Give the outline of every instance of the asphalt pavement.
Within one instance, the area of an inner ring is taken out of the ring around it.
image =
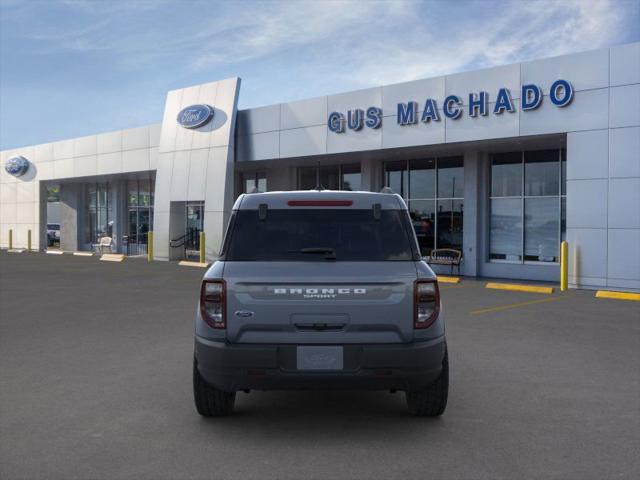
[[[597,299],[588,290],[544,295],[483,289],[484,282],[465,278],[459,285],[442,285],[451,370],[449,405],[439,419],[414,418],[407,413],[403,393],[373,392],[257,392],[238,394],[234,416],[205,420],[194,412],[191,387],[193,318],[203,269],[129,258],[122,263],[99,262],[96,258],[1,252],[0,257],[0,478],[5,479],[314,479],[519,479],[538,478],[579,479],[640,478],[640,302]]]

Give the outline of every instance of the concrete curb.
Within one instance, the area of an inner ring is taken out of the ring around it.
[[[610,291],[598,290],[595,295],[596,298],[601,298],[622,300],[635,301],[640,301],[640,293],[624,292],[614,291]]]
[[[122,262],[125,258],[126,257],[122,254],[103,254],[100,259],[100,261],[117,262]]]
[[[459,277],[441,276],[437,276],[437,278],[438,282],[443,283],[449,283],[456,284],[460,283],[461,279]]]
[[[554,290],[552,287],[515,284],[489,282],[485,286],[485,288],[492,289],[497,289],[501,290],[514,291],[535,293],[548,294],[552,294]]]
[[[205,262],[185,261],[180,261],[178,264],[181,266],[197,267],[202,268],[207,268],[210,264]]]

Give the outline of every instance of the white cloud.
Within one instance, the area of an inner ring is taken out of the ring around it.
[[[234,12],[225,20],[234,25],[234,30],[226,32],[221,36],[211,35],[211,39],[216,41],[212,46],[213,52],[200,55],[191,64],[196,69],[212,68],[229,63],[237,63],[262,57],[282,51],[292,50],[304,46],[314,46],[329,49],[335,48],[336,43],[344,43],[340,37],[351,38],[362,35],[364,41],[369,34],[368,29],[377,23],[400,21],[409,10],[412,4],[404,1],[388,2],[358,2],[333,0],[324,2],[294,2],[262,4],[269,5],[269,9]]]
[[[623,18],[624,12],[619,3],[603,0],[556,0],[541,2],[516,2],[504,5],[504,9],[498,14],[471,21],[456,22],[455,28],[439,29],[435,33],[429,28],[433,22],[416,22],[408,27],[412,35],[395,38],[385,38],[373,43],[364,44],[351,54],[361,85],[384,84],[454,73],[460,71],[506,64],[532,59],[559,55],[608,45],[614,41]],[[345,74],[345,79],[354,77]]]
[[[142,67],[162,58],[197,72],[209,71],[277,55],[289,55],[290,64],[298,68],[317,68],[324,63],[337,77],[350,78],[360,84],[384,83],[454,72],[463,69],[508,63],[525,59],[599,47],[612,41],[624,20],[625,4],[612,0],[539,0],[511,2],[455,3],[457,14],[451,14],[446,2],[419,3],[405,0],[359,2],[344,0],[231,3],[152,1],[105,2],[88,0],[63,0],[63,12],[81,16],[83,23],[59,22],[27,33],[28,38],[40,41],[46,50],[60,49],[78,52],[109,51],[114,53],[120,66]],[[354,78],[352,70],[359,72]]]

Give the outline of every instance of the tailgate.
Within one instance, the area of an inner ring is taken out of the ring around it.
[[[226,262],[224,272],[227,289],[227,340],[232,343],[284,343],[307,344],[383,343],[410,342],[413,338],[413,287],[416,276],[415,263],[408,261],[360,262],[272,262]]]

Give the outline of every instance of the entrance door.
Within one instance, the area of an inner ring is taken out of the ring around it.
[[[137,209],[130,208],[128,212],[128,231],[126,251],[127,255],[138,255],[137,247],[138,245],[138,236],[137,232],[138,228]]]
[[[145,178],[128,180],[128,222],[125,251],[127,255],[146,255],[148,250],[148,232],[150,231],[153,219],[153,198],[152,194],[154,185],[153,179]]]
[[[204,202],[194,202],[186,204],[185,253],[187,259],[199,259],[200,247],[200,232],[203,231],[204,209]]]
[[[128,233],[126,249],[126,254],[134,256],[137,255],[146,255],[147,251],[148,235],[150,228],[150,209],[144,209],[130,208],[128,214]]]
[[[47,228],[46,243],[47,249],[60,249],[60,232],[61,234],[60,223],[61,218],[60,213],[60,185],[49,185],[46,187],[47,191],[47,211],[46,215],[47,223]]]

